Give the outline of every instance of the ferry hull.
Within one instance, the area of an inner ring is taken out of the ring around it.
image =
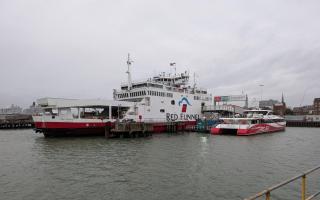
[[[38,132],[43,133],[45,137],[54,137],[75,136],[104,136],[107,130],[114,128],[116,122],[35,122],[35,131]],[[163,133],[167,131],[168,126],[168,122],[153,122],[153,133]],[[182,123],[176,128],[179,130],[185,130],[187,126],[195,126],[197,121],[186,121]]]
[[[96,136],[101,135],[102,137],[105,133],[106,129],[111,129],[114,125],[114,123],[108,122],[91,122],[87,123],[83,122],[35,122],[35,131],[38,132],[43,133],[45,137],[50,137],[71,136]]]

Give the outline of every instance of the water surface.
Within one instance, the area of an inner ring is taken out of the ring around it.
[[[283,132],[246,137],[226,136],[216,136],[194,133],[154,135],[150,138],[128,139],[114,139],[108,140],[101,137],[77,138],[45,138],[29,129],[19,130],[0,131],[0,199],[22,199],[26,200],[43,199],[112,199],[127,200],[131,199],[148,200],[173,199],[184,200],[199,199],[203,200],[236,199],[242,199],[260,191],[271,185],[279,182],[296,174],[320,164],[320,129],[312,128],[288,128]],[[298,191],[301,183],[297,182],[275,193],[272,199],[299,199]],[[320,173],[315,173],[307,183],[312,186],[308,189],[314,191],[319,184]]]

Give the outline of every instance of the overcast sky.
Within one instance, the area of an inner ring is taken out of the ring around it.
[[[280,99],[283,91],[287,105],[313,104],[313,97],[320,97],[320,0],[313,0],[245,0],[220,0],[192,0],[160,0],[156,1],[146,0],[120,0],[114,1],[98,0],[0,0],[0,67],[1,71],[0,88],[0,106],[5,107],[13,103],[26,107],[39,97],[92,98],[112,99],[112,88],[119,88],[120,83],[126,81],[126,62],[127,52],[131,53],[134,63],[132,67],[133,79],[143,79],[162,71],[172,71],[169,62],[176,62],[177,71],[188,70],[197,74],[197,81],[200,86],[207,88],[215,95],[223,95],[248,93],[250,101],[260,98],[262,89],[263,99]]]

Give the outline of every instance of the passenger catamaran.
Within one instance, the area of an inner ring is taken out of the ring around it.
[[[286,124],[285,120],[281,117],[273,114],[273,112],[269,110],[249,110],[244,113],[247,116],[243,118],[236,117],[238,118],[220,118],[221,123],[215,127],[211,128],[211,133],[215,135],[223,134],[242,135],[251,135],[261,133],[267,133],[272,132],[281,131],[285,130]]]
[[[115,89],[113,93],[114,100],[107,101],[101,100],[83,100],[69,99],[43,98],[38,100],[38,104],[43,107],[45,112],[40,115],[33,116],[35,124],[36,131],[44,133],[45,136],[56,135],[62,135],[78,133],[89,134],[104,134],[105,128],[113,126],[116,121],[127,120],[141,122],[148,122],[154,124],[154,131],[159,132],[167,131],[164,122],[173,121],[181,121],[186,123],[186,125],[195,125],[197,119],[201,118],[201,111],[204,106],[212,104],[212,95],[208,94],[207,90],[196,87],[196,84],[189,86],[189,72],[178,73],[171,74],[163,72],[158,75],[143,81],[132,82],[131,79],[130,67],[132,62],[129,56],[127,63],[128,67],[128,79],[127,83],[121,84],[121,89]]]

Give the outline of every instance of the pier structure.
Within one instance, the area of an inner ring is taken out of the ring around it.
[[[129,138],[146,137],[150,136],[154,133],[157,132],[157,128],[160,127],[164,128],[167,133],[172,133],[183,132],[187,130],[187,126],[186,123],[177,121],[178,122],[170,122],[162,123],[158,125],[154,123],[142,122],[117,122],[115,123],[113,128],[110,128],[106,127],[105,132],[105,137],[108,138]]]
[[[285,118],[288,127],[320,127],[320,115],[286,115]]]
[[[0,129],[11,129],[28,128],[32,128],[34,127],[34,123],[31,115],[19,114],[7,114],[3,115],[0,115]]]

